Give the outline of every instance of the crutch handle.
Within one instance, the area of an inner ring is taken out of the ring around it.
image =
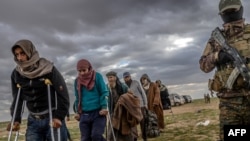
[[[52,85],[51,81],[49,79],[45,79],[44,81],[46,85]]]
[[[20,84],[17,84],[17,88],[21,88]]]

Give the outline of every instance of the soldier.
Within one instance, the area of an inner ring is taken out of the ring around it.
[[[217,96],[220,101],[219,107],[220,111],[220,140],[224,140],[224,135],[223,129],[224,125],[250,125],[250,113],[249,90],[243,82],[242,76],[240,74],[237,78],[233,83],[232,88],[227,87],[226,83],[234,68],[233,61],[233,57],[226,52],[222,50],[222,47],[212,38],[210,38],[202,55],[199,61],[200,69],[206,73],[211,72],[215,67],[216,69],[215,74],[213,80],[209,81],[209,85],[213,91],[217,92]],[[246,64],[249,69],[250,45],[249,43],[250,39],[250,24],[245,24],[243,16],[243,8],[242,4],[240,0],[221,0],[219,4],[219,14],[224,22],[223,27],[221,31],[224,35],[227,41],[232,47],[236,48],[242,57],[246,58]]]

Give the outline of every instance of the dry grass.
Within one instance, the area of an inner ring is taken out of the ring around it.
[[[164,110],[165,117],[164,122],[165,120],[165,128],[159,137],[147,139],[150,141],[207,141],[214,141],[218,139],[219,125],[218,117],[219,113],[218,106],[218,102],[219,102],[217,98],[212,98],[210,103],[204,103],[203,99],[194,100],[193,103],[184,104],[184,105],[176,107],[172,107],[172,114],[170,110]],[[78,122],[74,120],[72,114],[71,120],[66,123],[70,131],[72,137],[75,141],[79,141],[80,136],[79,132]],[[2,122],[4,123],[0,123],[0,141],[6,141],[9,133],[5,131],[6,123]],[[26,126],[26,121],[24,121],[21,127],[20,136],[19,141],[24,141],[24,137]],[[200,122],[204,122],[209,120],[209,124],[207,126],[201,125],[195,125]],[[138,141],[143,141],[140,137]]]

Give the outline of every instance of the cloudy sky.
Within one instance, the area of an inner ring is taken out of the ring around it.
[[[12,46],[17,40],[24,39],[29,39],[34,43],[41,56],[51,60],[63,75],[68,85],[71,101],[75,100],[72,90],[72,83],[77,74],[76,67],[77,60],[84,58],[89,60],[92,64],[95,70],[103,74],[106,82],[105,74],[111,70],[118,72],[118,75],[121,79],[123,71],[129,71],[132,75],[133,79],[139,80],[142,74],[147,73],[153,81],[160,79],[168,88],[170,93],[189,94],[195,99],[202,98],[204,93],[208,92],[207,85],[207,80],[212,77],[212,73],[205,74],[200,70],[198,61],[202,53],[207,40],[215,27],[224,24],[218,14],[218,0],[109,0],[8,0],[0,2],[0,44],[1,48],[0,55],[0,95],[0,120],[8,118],[11,99],[10,76],[15,64],[13,60],[13,56],[10,50]],[[250,7],[250,1],[242,0],[245,7]],[[250,20],[250,16],[245,14],[246,22]],[[250,12],[247,8],[245,8],[244,13]]]

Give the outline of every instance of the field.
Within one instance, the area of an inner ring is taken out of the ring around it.
[[[199,99],[195,100],[191,103],[185,104],[180,106],[174,107],[170,110],[164,110],[164,114],[165,128],[159,137],[153,138],[148,139],[148,141],[214,141],[218,139],[219,127],[218,114],[219,116],[218,104],[219,102],[217,98],[211,98],[211,103],[205,103],[203,99]],[[67,122],[67,125],[74,141],[80,141],[78,122],[74,119],[72,114],[71,116],[71,120]],[[8,132],[5,131],[6,125],[8,123],[0,123],[0,141],[6,141],[8,137]],[[24,137],[26,126],[26,121],[23,121],[20,132],[19,141],[24,141]],[[138,141],[143,141],[140,137]]]

